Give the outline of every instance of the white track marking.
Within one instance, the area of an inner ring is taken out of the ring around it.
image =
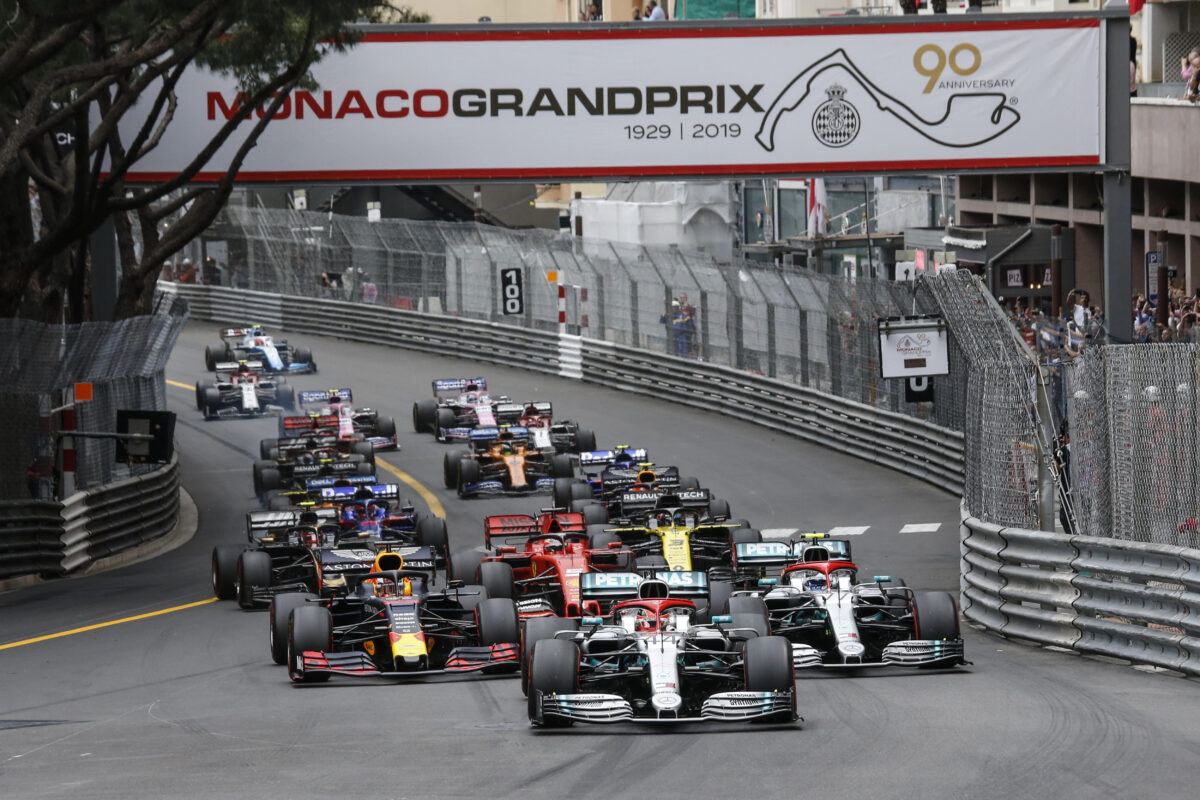
[[[765,529],[760,532],[764,539],[785,539],[800,530],[796,528],[777,528],[775,529]]]
[[[941,527],[941,523],[928,523],[924,524],[907,524],[900,529],[899,533],[930,533],[938,531]]]
[[[831,538],[862,535],[871,527],[869,526],[843,526],[830,528],[826,533]]]

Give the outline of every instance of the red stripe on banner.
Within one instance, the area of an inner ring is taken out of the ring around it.
[[[561,299],[565,299],[565,286],[559,283],[558,287],[558,297]]]
[[[611,178],[644,176],[785,175],[833,175],[862,172],[894,172],[917,171],[948,172],[980,172],[1037,167],[1095,166],[1102,163],[1099,155],[1076,155],[1057,157],[934,159],[904,161],[810,162],[759,164],[588,167],[568,166],[545,168],[494,168],[467,170],[415,170],[241,171],[234,180],[239,183],[301,183],[375,181],[435,181],[532,179],[536,178],[579,179],[591,177]],[[129,183],[154,183],[174,179],[178,174],[167,172],[130,172],[125,179]],[[224,172],[200,172],[192,181],[199,183],[215,183],[224,177]]]
[[[560,310],[558,316],[558,320],[560,324],[565,324],[566,320],[566,312]]]
[[[62,470],[65,472],[76,472],[76,452],[73,447],[64,447],[62,451]]]
[[[569,41],[640,39],[644,40],[673,39],[744,38],[922,33],[1097,28],[1101,19],[1093,17],[1064,19],[1038,19],[959,21],[943,23],[915,22],[845,24],[841,23],[800,26],[791,25],[742,27],[717,26],[691,27],[674,23],[669,26],[571,27],[512,30],[497,28],[481,30],[438,30],[371,33],[364,36],[363,42],[376,42]]]
[[[580,290],[580,302],[588,302],[588,288],[583,286]]]
[[[581,328],[588,328],[589,324],[588,315],[584,313],[581,317]]]

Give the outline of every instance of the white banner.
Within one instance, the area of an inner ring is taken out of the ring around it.
[[[239,174],[242,181],[499,180],[641,176],[678,176],[985,170],[1101,164],[1103,73],[1100,21],[1094,17],[1005,20],[1001,14],[974,21],[951,16],[948,22],[756,27],[624,26],[450,29],[424,25],[399,33],[374,33],[347,54],[331,56],[313,70],[320,89],[292,93]],[[195,69],[180,81],[176,116],[159,147],[139,164],[132,180],[156,180],[178,172],[225,123],[238,101],[232,81]],[[237,142],[222,147],[200,177],[211,180],[225,171]]]

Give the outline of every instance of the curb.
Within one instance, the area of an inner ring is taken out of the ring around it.
[[[31,586],[87,577],[145,561],[160,556],[185,544],[193,538],[198,529],[198,509],[189,493],[180,485],[179,493],[179,517],[173,529],[165,535],[105,558],[94,561],[82,570],[65,575],[51,578],[43,578],[37,575],[28,575],[0,581],[0,594]]]

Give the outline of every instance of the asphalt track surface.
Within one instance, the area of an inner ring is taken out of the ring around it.
[[[515,678],[456,678],[404,684],[338,681],[309,687],[293,687],[268,655],[265,612],[243,612],[230,602],[212,603],[0,650],[0,796],[5,798],[216,797],[682,797],[1095,798],[1195,798],[1200,780],[1200,689],[1196,682],[1016,643],[965,628],[968,667],[951,671],[800,675],[797,694],[804,723],[794,726],[583,727],[563,732],[536,732],[527,725],[524,701]],[[440,486],[442,444],[411,432],[410,409],[435,377],[485,374],[497,394],[553,400],[557,414],[594,426],[601,444],[644,444],[659,463],[678,463],[731,502],[734,514],[761,528],[871,527],[854,541],[854,556],[864,572],[900,575],[916,588],[958,591],[957,500],[916,480],[715,414],[547,376],[308,336],[322,373],[293,381],[300,389],[352,385],[358,401],[394,414],[404,450],[383,457],[433,490],[445,506],[454,550],[480,545],[482,516],[501,511],[535,511],[546,499],[460,500]],[[259,439],[273,434],[274,420],[202,421],[189,390],[168,386],[185,486],[199,507],[199,531],[185,546],[152,560],[90,577],[29,587],[0,596],[0,646],[209,599],[209,555],[213,544],[243,542],[243,514],[254,506],[249,468]],[[213,324],[191,324],[168,367],[168,379],[189,386],[202,375],[202,347],[215,341]],[[942,523],[935,533],[898,533],[909,523]]]

